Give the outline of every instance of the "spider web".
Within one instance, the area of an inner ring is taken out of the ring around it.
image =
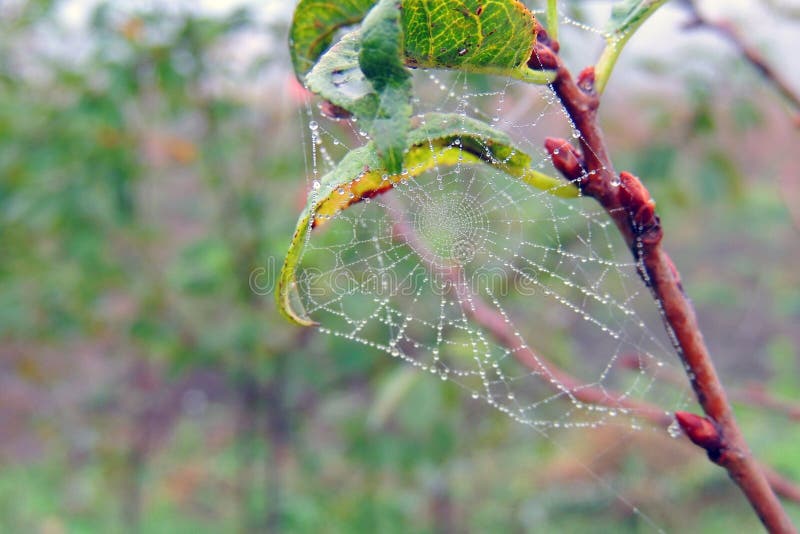
[[[608,214],[591,198],[561,198],[532,187],[490,166],[460,164],[438,165],[416,177],[407,177],[387,192],[356,203],[308,234],[296,275],[301,304],[322,333],[361,344],[466,389],[475,402],[483,402],[552,440],[553,431],[614,425],[626,431],[662,430],[633,406],[639,400],[670,413],[690,403],[688,388],[661,377],[682,375],[669,335],[665,334],[660,311],[640,277],[639,268]],[[508,134],[519,148],[531,156],[534,168],[558,177],[543,146],[546,136],[562,136],[577,144],[580,135],[550,87],[460,72],[415,71],[413,106],[420,121],[426,112],[448,112],[479,119]],[[320,103],[312,100],[305,109],[309,196],[315,197],[321,179],[348,151],[370,140],[356,120],[333,119],[322,113]],[[653,527],[660,527],[585,465],[586,471]],[[568,31],[601,31],[562,16]],[[585,389],[599,393],[600,403],[582,400]],[[681,433],[673,423],[668,430],[673,437]]]
[[[481,399],[519,422],[543,430],[616,424],[638,429],[649,424],[624,403],[639,398],[670,411],[685,405],[685,392],[661,386],[654,371],[676,360],[648,291],[638,275],[637,266],[607,214],[591,199],[563,199],[532,187],[492,167],[460,164],[437,166],[419,176],[406,178],[390,191],[358,203],[337,214],[321,228],[310,233],[297,274],[297,287],[305,310],[323,333],[361,343],[468,389],[474,399]],[[579,135],[550,88],[459,73],[415,72],[415,112],[453,112],[483,120],[510,134],[541,170],[556,176],[542,147],[544,136],[562,132],[576,139]],[[369,140],[356,121],[328,119],[313,103],[307,107],[310,162],[309,195],[315,195],[315,183],[349,150]],[[565,384],[558,369],[564,369],[585,388],[598,388],[607,398],[601,405],[581,401],[572,384]],[[499,320],[512,335],[500,340],[491,324]]]

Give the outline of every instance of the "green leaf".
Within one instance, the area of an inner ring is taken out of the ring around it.
[[[485,163],[529,184],[559,196],[570,197],[578,196],[577,188],[571,184],[544,175],[530,168],[531,158],[513,145],[507,135],[478,120],[454,114],[431,113],[417,118],[415,128],[409,131],[404,158],[404,170],[400,173],[388,174],[373,142],[349,152],[331,172],[325,175],[309,197],[306,207],[300,215],[292,241],[279,277],[276,295],[279,308],[286,317],[297,324],[308,326],[316,324],[305,314],[296,291],[295,273],[309,230],[324,224],[338,213],[353,204],[389,190],[396,184],[437,166],[444,166]]]
[[[533,14],[518,0],[467,1],[457,5],[441,0],[404,0],[401,9],[401,26],[377,24],[373,26],[371,39],[378,45],[374,62],[367,58],[367,70],[373,64],[376,68],[368,77],[379,83],[383,76],[399,79],[399,64],[393,60],[395,56],[401,57],[404,64],[411,67],[440,68],[457,68],[478,73],[504,75],[535,83],[552,82],[552,73],[531,70],[527,66],[536,38],[537,25]],[[300,0],[292,24],[290,46],[295,72],[302,81],[318,61],[325,61],[325,52],[339,28],[360,22],[375,1],[352,0],[335,5],[319,0]],[[359,34],[352,32],[341,39],[350,41],[327,61],[326,71],[346,85],[350,77],[361,78],[365,73],[354,74],[352,56],[360,51]],[[375,16],[391,14],[387,10],[390,6],[384,6]],[[391,61],[391,69],[379,62],[385,57]],[[395,43],[402,44],[397,55],[394,51]],[[335,103],[335,99],[324,97]]]
[[[448,2],[440,0],[408,0],[403,3],[403,22],[405,33],[405,57],[410,66],[428,68],[457,68],[480,73],[522,76],[521,71],[528,70],[527,62],[531,55],[536,39],[537,24],[533,14],[518,0],[464,0],[457,2]]]
[[[410,103],[411,95],[411,76],[401,60],[403,33],[400,23],[400,9],[396,0],[381,0],[367,15],[362,25],[362,41],[359,59],[361,70],[379,94],[379,104],[374,116],[368,118],[370,122],[368,128],[379,155],[383,159],[387,171],[394,174],[399,173],[402,168],[406,134],[410,126],[412,107]]]
[[[612,8],[611,16],[606,27],[607,33],[618,36],[624,34],[637,28],[657,9],[667,1],[665,0],[623,0],[616,3]]]
[[[387,85],[402,85],[408,82],[410,75],[401,61],[403,33],[400,23],[400,9],[396,0],[382,0],[368,13],[362,24],[362,46],[359,59],[362,70],[366,77],[371,80],[377,91],[383,91]]]
[[[335,2],[328,0],[300,0],[295,10],[290,33],[290,53],[296,75],[301,81],[314,65],[317,60],[330,45],[337,29],[360,22],[376,0],[339,0]]]
[[[356,30],[347,34],[323,55],[306,77],[306,84],[309,90],[323,98],[361,118],[366,117],[374,117],[378,108],[378,95],[372,84],[366,77],[362,71],[359,62],[359,56],[361,48],[361,30]]]
[[[611,16],[606,27],[606,46],[603,51],[595,66],[595,87],[598,93],[603,92],[613,69],[620,54],[627,42],[639,27],[660,7],[664,4],[667,0],[622,0],[613,6]]]
[[[369,133],[375,141],[378,153],[382,157],[389,172],[400,173],[406,144],[405,137],[409,128],[412,109],[410,102],[412,86],[409,73],[404,66],[400,55],[402,36],[400,25],[399,10],[393,2],[383,0],[369,13],[360,29],[347,34],[324,54],[308,75],[306,82],[309,89],[334,104],[354,114],[360,122],[361,128]]]

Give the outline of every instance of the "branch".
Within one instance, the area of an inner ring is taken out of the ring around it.
[[[685,412],[676,412],[675,416],[683,431],[694,444],[706,450],[709,457],[712,461],[721,454],[724,446],[724,440],[722,436],[720,427],[708,418]],[[788,500],[800,503],[800,488],[768,466],[761,464],[759,468],[769,482],[771,488],[778,494],[783,496]],[[775,530],[769,526],[771,532],[793,532],[790,530]],[[789,527],[793,526],[789,522]]]
[[[732,44],[741,56],[749,62],[762,76],[768,82],[779,92],[796,111],[795,120],[796,124],[800,127],[800,96],[789,84],[778,71],[774,69],[760,51],[746,42],[744,38],[734,25],[728,21],[720,20],[710,20],[701,13],[693,0],[683,0],[682,3],[689,12],[693,19],[685,26],[690,29],[705,28],[715,32]]]
[[[790,420],[800,422],[800,405],[778,398],[766,390],[762,385],[756,384],[752,384],[742,390],[733,392],[733,398],[740,402],[763,408],[768,410],[782,414]]]
[[[789,480],[779,473],[767,465],[761,464],[761,468],[765,475],[768,479],[773,490],[779,495],[790,501],[800,504],[800,486]]]
[[[431,273],[437,276],[450,287],[457,291],[459,301],[465,314],[482,327],[499,343],[509,350],[518,363],[533,372],[542,374],[551,379],[543,382],[558,391],[568,393],[573,400],[617,409],[624,408],[632,411],[644,419],[666,430],[675,420],[662,409],[644,401],[633,400],[614,390],[585,384],[533,349],[516,334],[507,316],[489,305],[479,296],[470,291],[459,268],[453,265],[445,266],[430,260],[431,256],[423,253],[427,248],[415,231],[402,215],[403,211],[389,198],[385,198],[387,213],[393,220],[393,232],[396,238],[417,250],[420,259]],[[800,503],[800,487],[765,465],[763,469],[770,484],[777,493],[792,501]]]
[[[760,384],[752,383],[741,389],[731,390],[731,397],[737,402],[753,407],[760,408],[782,415],[790,420],[800,422],[800,405],[777,397],[768,391]],[[659,378],[679,388],[686,387],[685,377],[669,369],[658,368],[652,365],[649,361],[642,359],[637,354],[628,354],[620,358],[618,362],[621,367],[631,370],[646,371],[655,378]]]
[[[696,396],[709,421],[719,432],[719,446],[707,450],[712,461],[724,468],[743,492],[765,526],[772,532],[796,532],[757,462],[750,452],[736,421],[701,334],[694,310],[683,290],[678,271],[662,246],[663,233],[659,219],[655,213],[655,203],[639,179],[626,172],[617,175],[608,156],[602,133],[597,122],[598,96],[594,86],[594,69],[590,67],[582,72],[576,82],[559,56],[544,43],[539,43],[534,53],[556,57],[557,77],[552,86],[579,132],[581,151],[575,157],[584,171],[577,183],[584,194],[595,198],[613,219],[639,266],[639,274],[658,302],[667,331],[684,366]],[[555,151],[551,150],[557,169],[560,165]],[[550,140],[551,146],[559,140]]]
[[[402,216],[402,210],[390,199],[386,199],[386,205],[390,216],[393,220],[394,235],[417,251],[421,261],[431,273],[435,275],[444,287],[452,289],[455,293],[464,313],[484,329],[501,345],[507,348],[518,363],[531,371],[547,377],[544,381],[557,391],[568,394],[571,399],[584,403],[629,410],[664,428],[668,427],[674,419],[662,409],[646,403],[629,398],[622,394],[609,389],[586,384],[536,352],[517,334],[507,316],[489,305],[478,295],[472,292],[464,277],[462,269],[456,265],[442,265],[431,260],[432,255],[419,253],[427,249],[413,228]]]

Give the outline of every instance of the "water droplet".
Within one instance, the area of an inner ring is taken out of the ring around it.
[[[314,180],[312,184],[312,188],[315,190],[319,190],[321,186],[321,184],[319,180]]]
[[[610,185],[614,187],[616,187],[620,185],[620,179],[618,175],[613,175],[610,181]]]
[[[678,419],[674,419],[668,427],[667,431],[670,437],[677,438],[681,436],[682,430],[677,420]]]
[[[345,83],[347,78],[344,72],[340,70],[336,70],[331,73],[331,81],[335,86],[339,86]]]
[[[312,132],[317,131],[317,130],[319,126],[317,122],[315,121],[310,121],[308,126],[309,128]]]

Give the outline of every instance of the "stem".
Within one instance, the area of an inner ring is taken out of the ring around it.
[[[598,93],[602,93],[604,90],[622,49],[630,38],[633,33],[628,33],[620,37],[616,37],[608,39],[606,44],[596,65],[596,82],[595,87]]]
[[[779,398],[769,392],[762,384],[752,383],[742,389],[728,390],[735,403],[740,403],[755,408],[759,408],[774,414],[780,415],[792,421],[800,422],[800,404]],[[630,355],[620,360],[620,364],[624,367],[633,370],[646,370],[655,378],[660,378],[679,388],[685,387],[685,377],[671,370],[657,369],[634,355]]]
[[[683,0],[682,4],[687,8],[693,18],[687,27],[692,28],[704,27],[717,33],[732,44],[743,58],[749,62],[762,76],[765,80],[772,84],[773,86],[798,113],[795,118],[800,126],[800,96],[781,75],[770,64],[756,48],[746,43],[739,31],[728,21],[712,21],[705,17],[697,8],[693,0]]]
[[[547,7],[546,15],[547,25],[547,30],[551,40],[558,41],[558,0],[547,0]]]
[[[566,183],[561,179],[546,174],[531,168],[525,170],[520,178],[527,183],[532,186],[556,196],[564,198],[575,198],[581,195],[579,189],[570,183]]]
[[[622,50],[629,40],[642,24],[659,8],[667,1],[665,0],[650,0],[646,6],[638,13],[629,17],[631,20],[623,23],[610,34],[607,38],[607,44],[597,62],[595,69],[595,88],[597,92],[601,94],[604,90],[613,69]]]
[[[585,384],[553,362],[544,357],[528,344],[523,344],[508,317],[486,303],[480,296],[470,291],[468,284],[463,283],[463,277],[459,269],[454,266],[445,267],[427,259],[432,255],[420,254],[420,258],[428,270],[457,291],[463,311],[488,332],[498,343],[507,348],[519,364],[531,371],[549,377],[544,382],[558,392],[566,392],[572,400],[617,409],[625,409],[666,430],[675,420],[662,409],[644,401],[635,401],[612,389]],[[403,216],[403,210],[388,197],[385,201],[388,213],[393,222],[394,236],[419,252],[427,249],[413,228]],[[800,487],[767,466],[762,466],[770,485],[777,492],[789,500],[800,503]]]
[[[552,83],[556,77],[556,71],[540,70],[534,70],[524,64],[517,68],[507,71],[503,71],[503,74],[509,75],[514,78],[525,82],[540,85],[546,85]]]
[[[790,420],[800,422],[800,404],[787,401],[774,396],[761,385],[753,384],[742,390],[733,392],[733,398],[737,401],[768,410],[782,415]]]
[[[666,328],[685,367],[694,391],[706,415],[719,429],[720,445],[717,451],[707,450],[712,461],[723,467],[745,495],[763,523],[772,532],[796,532],[748,447],[738,426],[701,334],[694,310],[683,290],[678,272],[662,245],[663,232],[654,210],[655,204],[642,183],[628,172],[616,176],[597,120],[598,96],[594,89],[594,72],[590,69],[584,70],[577,84],[559,57],[558,76],[552,86],[581,135],[580,140],[585,169],[589,172],[580,184],[584,194],[595,198],[611,216],[639,264],[640,275],[658,302]]]

